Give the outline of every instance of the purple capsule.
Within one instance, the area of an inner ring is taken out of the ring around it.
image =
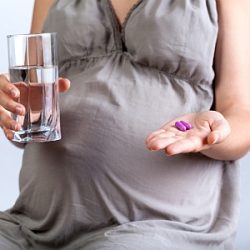
[[[193,126],[189,123],[185,121],[180,121],[186,128],[186,130],[190,130],[192,127]]]
[[[175,122],[175,127],[179,130],[185,132],[187,130],[184,124],[179,121]]]

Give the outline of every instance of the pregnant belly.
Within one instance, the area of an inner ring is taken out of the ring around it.
[[[52,209],[51,214],[57,214],[57,208],[63,209],[71,214],[66,220],[76,221],[87,226],[114,223],[122,223],[135,220],[142,220],[151,218],[175,220],[187,223],[194,221],[199,224],[208,222],[212,213],[217,209],[220,187],[222,180],[222,167],[220,162],[208,158],[199,154],[190,154],[168,157],[162,152],[151,152],[146,149],[145,138],[149,133],[177,115],[186,112],[190,112],[190,106],[184,106],[182,98],[177,98],[172,84],[169,79],[164,79],[164,84],[159,85],[158,77],[149,82],[141,80],[130,80],[126,78],[117,78],[100,81],[95,73],[95,78],[87,77],[88,81],[84,82],[84,75],[79,75],[72,79],[72,87],[69,93],[61,96],[61,120],[62,140],[54,143],[30,144],[26,146],[22,170],[20,178],[21,192],[26,207],[35,213],[37,218],[45,218]],[[194,214],[193,209],[202,212]],[[191,91],[186,92],[192,96]]]

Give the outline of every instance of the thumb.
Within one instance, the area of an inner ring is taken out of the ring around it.
[[[59,78],[58,85],[59,83],[59,92],[63,92],[67,91],[70,87],[70,81],[68,79],[64,78]]]
[[[227,120],[223,118],[218,120],[213,121],[211,125],[210,124],[211,130],[211,131],[207,138],[207,142],[209,145],[219,143],[225,140],[226,137],[230,134],[231,130],[231,129]]]

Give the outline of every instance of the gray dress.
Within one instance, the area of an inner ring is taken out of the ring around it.
[[[60,69],[60,75],[69,78],[72,84],[71,89],[60,97],[62,140],[57,142],[29,144],[25,147],[20,175],[20,196],[12,208],[0,214],[0,250],[31,249],[83,249],[88,250],[107,249],[179,250],[234,249],[233,245],[239,212],[239,168],[235,162],[218,161],[197,153],[168,157],[162,152],[151,152],[145,148],[145,139],[147,135],[175,117],[188,113],[209,110],[213,104],[213,62],[218,30],[216,0],[141,0],[131,9],[121,30],[109,0],[59,0],[52,6],[44,28],[46,32],[58,32]]]

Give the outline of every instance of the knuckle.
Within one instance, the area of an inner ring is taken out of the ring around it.
[[[7,79],[5,75],[4,74],[0,74],[0,81],[6,80],[4,81],[8,80]]]
[[[7,101],[5,104],[6,111],[7,110],[12,112],[16,112],[15,109],[15,103],[12,101]]]
[[[14,84],[10,83],[8,79],[3,75],[0,75],[0,89],[1,91],[11,95],[11,96],[16,97],[18,93],[18,90]]]
[[[0,106],[0,122],[1,126],[5,126],[5,124],[9,121],[7,120],[12,120],[8,113],[4,108]]]
[[[3,122],[3,125],[6,129],[6,131],[13,130],[15,130],[15,124],[11,118],[7,118],[9,119],[5,119]]]
[[[16,109],[17,103],[9,97],[3,94],[0,94],[0,105],[3,107],[1,108],[7,110],[5,111],[16,112]]]
[[[5,77],[7,76],[1,75],[0,76],[0,89],[2,89],[6,88],[6,84],[7,86],[9,82],[7,78]]]

